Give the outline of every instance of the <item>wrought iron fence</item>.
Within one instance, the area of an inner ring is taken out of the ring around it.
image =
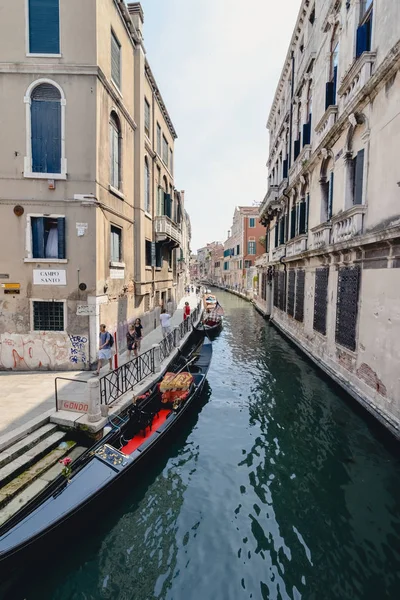
[[[151,349],[146,352],[108,373],[100,378],[100,390],[101,404],[107,405],[111,404],[120,398],[124,394],[129,391],[137,384],[149,375],[155,372],[154,359],[154,349]]]
[[[175,335],[173,331],[172,332],[167,335],[167,336],[163,338],[159,345],[160,349],[160,358],[161,362],[166,358],[167,358],[172,351],[174,347]]]

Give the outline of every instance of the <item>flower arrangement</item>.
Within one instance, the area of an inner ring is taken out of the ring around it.
[[[69,478],[71,474],[72,469],[71,468],[72,459],[69,457],[65,457],[58,462],[63,465],[64,465],[64,467],[61,472],[64,477],[69,481]]]

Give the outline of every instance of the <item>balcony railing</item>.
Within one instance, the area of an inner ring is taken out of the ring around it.
[[[330,236],[332,227],[331,223],[325,222],[315,227],[311,230],[312,236],[311,248],[314,250],[322,248],[330,244]]]
[[[351,66],[343,78],[338,91],[338,95],[340,99],[340,104],[342,110],[348,105],[367,82],[372,73],[372,67],[376,57],[376,52],[364,52]]]
[[[159,216],[154,218],[155,224],[156,241],[163,241],[168,238],[180,244],[182,239],[181,232],[179,228],[169,217],[165,216]]]
[[[266,195],[260,207],[259,213],[261,217],[262,216],[263,216],[268,208],[271,204],[273,202],[278,199],[278,192],[279,186],[277,185],[271,185],[268,190]]]
[[[304,234],[297,237],[287,243],[286,250],[286,256],[289,257],[294,256],[303,252],[307,251],[307,246],[308,234]]]
[[[363,232],[363,220],[366,209],[365,205],[356,205],[345,212],[332,218],[332,230],[331,243],[338,243],[346,241]]]
[[[281,245],[272,250],[272,259],[273,261],[277,261],[284,257],[286,252],[286,247],[285,245]]]

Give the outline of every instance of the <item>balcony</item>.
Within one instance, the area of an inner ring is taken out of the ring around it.
[[[312,236],[311,249],[315,250],[323,248],[330,245],[330,237],[332,225],[330,222],[325,222],[315,227],[311,230]]]
[[[165,216],[154,217],[155,226],[156,242],[162,242],[169,241],[173,242],[175,247],[181,245],[181,232],[179,228],[176,223],[172,221],[169,217]]]
[[[344,110],[368,81],[372,73],[372,69],[376,56],[376,52],[364,52],[351,66],[341,81],[341,84],[338,90],[338,94],[340,101],[341,110]]]
[[[279,260],[286,255],[286,247],[285,245],[281,245],[272,250],[272,259],[273,261],[277,261]]]
[[[266,195],[260,207],[259,213],[260,217],[266,216],[265,215],[267,211],[278,198],[278,192],[279,186],[275,185],[271,185],[268,190]]]
[[[331,242],[333,244],[347,241],[362,233],[363,229],[363,221],[366,210],[366,206],[362,205],[356,205],[345,212],[332,218],[332,237]]]
[[[338,112],[338,105],[329,105],[324,114],[318,123],[315,128],[315,132],[317,136],[317,146],[322,139],[329,131],[333,126],[335,124]]]
[[[286,249],[286,257],[294,256],[306,251],[307,249],[308,234],[303,234],[287,242]]]
[[[311,145],[308,144],[303,147],[298,156],[291,167],[290,172],[290,178],[291,180],[298,176],[302,170],[306,167],[311,155]]]

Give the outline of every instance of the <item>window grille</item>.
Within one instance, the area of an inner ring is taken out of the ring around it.
[[[288,287],[287,308],[287,312],[290,316],[294,317],[295,299],[295,290],[296,274],[295,270],[291,270],[288,274]]]
[[[360,266],[353,267],[343,267],[339,269],[338,274],[337,306],[336,317],[336,342],[341,345],[353,351],[356,349],[356,332],[358,312],[358,302],[360,282]]]
[[[64,303],[62,302],[33,301],[33,329],[36,331],[64,331]]]
[[[274,275],[274,282],[273,297],[273,301],[274,307],[279,308],[279,288],[278,290],[279,283],[278,272],[275,272]]]
[[[315,277],[314,313],[313,326],[314,330],[326,335],[327,300],[328,290],[329,267],[316,268]]]
[[[295,314],[294,316],[297,321],[303,322],[304,316],[304,302],[305,280],[305,270],[298,270],[296,278],[296,289],[295,310]]]

